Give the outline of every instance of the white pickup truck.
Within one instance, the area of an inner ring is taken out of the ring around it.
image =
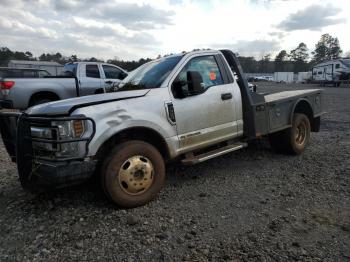
[[[12,77],[0,79],[0,107],[6,108],[25,109],[31,106],[48,102],[70,98],[78,96],[84,96],[99,93],[104,93],[126,77],[128,73],[119,67],[111,64],[92,62],[75,62],[64,65],[64,75],[58,77],[32,78],[14,78]]]
[[[154,198],[161,189],[165,179],[166,162],[177,160],[185,164],[195,164],[246,147],[250,140],[268,137],[274,150],[301,155],[309,141],[310,133],[319,131],[323,100],[321,89],[288,91],[272,94],[260,94],[250,91],[237,58],[231,50],[206,50],[175,55],[152,61],[138,68],[120,83],[116,92],[63,100],[35,106],[22,113],[0,113],[0,131],[8,153],[17,164],[19,177],[23,187],[30,190],[35,190],[42,187],[56,187],[79,182],[89,178],[94,174],[99,176],[104,190],[108,198],[120,206],[131,207],[142,205]]]

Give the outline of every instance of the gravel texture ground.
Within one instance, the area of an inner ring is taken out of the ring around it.
[[[223,156],[192,167],[185,167],[174,164],[168,166],[166,186],[156,200],[143,207],[128,210],[118,209],[108,202],[95,184],[90,183],[70,188],[38,195],[32,195],[23,191],[19,183],[15,165],[11,163],[1,143],[0,148],[0,261],[191,261],[350,261],[350,88],[330,88],[325,88],[325,109],[327,113],[322,119],[321,133],[312,133],[311,144],[302,156],[290,156],[273,153],[266,141],[260,141],[253,147]],[[261,84],[258,89],[267,92],[300,88],[316,88],[311,85],[275,85],[271,87]]]

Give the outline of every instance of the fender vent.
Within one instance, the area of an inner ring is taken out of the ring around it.
[[[174,108],[173,104],[170,102],[165,106],[167,106],[168,116],[171,122],[176,123],[176,120]]]

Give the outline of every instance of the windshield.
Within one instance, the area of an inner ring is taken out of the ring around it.
[[[116,91],[127,91],[134,90],[155,88],[159,88],[163,82],[174,68],[180,60],[181,60],[182,56],[173,56],[169,57],[154,61],[153,61],[141,66],[137,69],[131,72],[118,86]]]

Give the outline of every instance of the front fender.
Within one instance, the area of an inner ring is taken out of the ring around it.
[[[129,121],[129,122],[114,126],[111,126],[102,133],[101,133],[92,140],[89,146],[89,156],[91,156],[95,155],[101,146],[108,140],[112,137],[121,132],[127,130],[131,128],[137,128],[137,127],[150,129],[151,130],[159,134],[165,140],[168,136],[165,130],[158,125],[154,123],[145,121],[139,121],[135,120],[137,121]]]
[[[165,140],[170,137],[176,136],[176,127],[170,124],[167,119],[164,107],[160,107],[158,111],[156,107],[146,112],[143,110],[134,108],[126,110],[122,104],[127,103],[128,100],[122,103],[121,102],[110,105],[100,105],[88,108],[77,109],[73,114],[82,114],[87,115],[95,121],[96,125],[96,133],[89,145],[89,156],[94,156],[102,145],[109,139],[122,131],[132,128],[140,127],[149,129],[156,132]],[[112,111],[110,107],[115,107]]]

